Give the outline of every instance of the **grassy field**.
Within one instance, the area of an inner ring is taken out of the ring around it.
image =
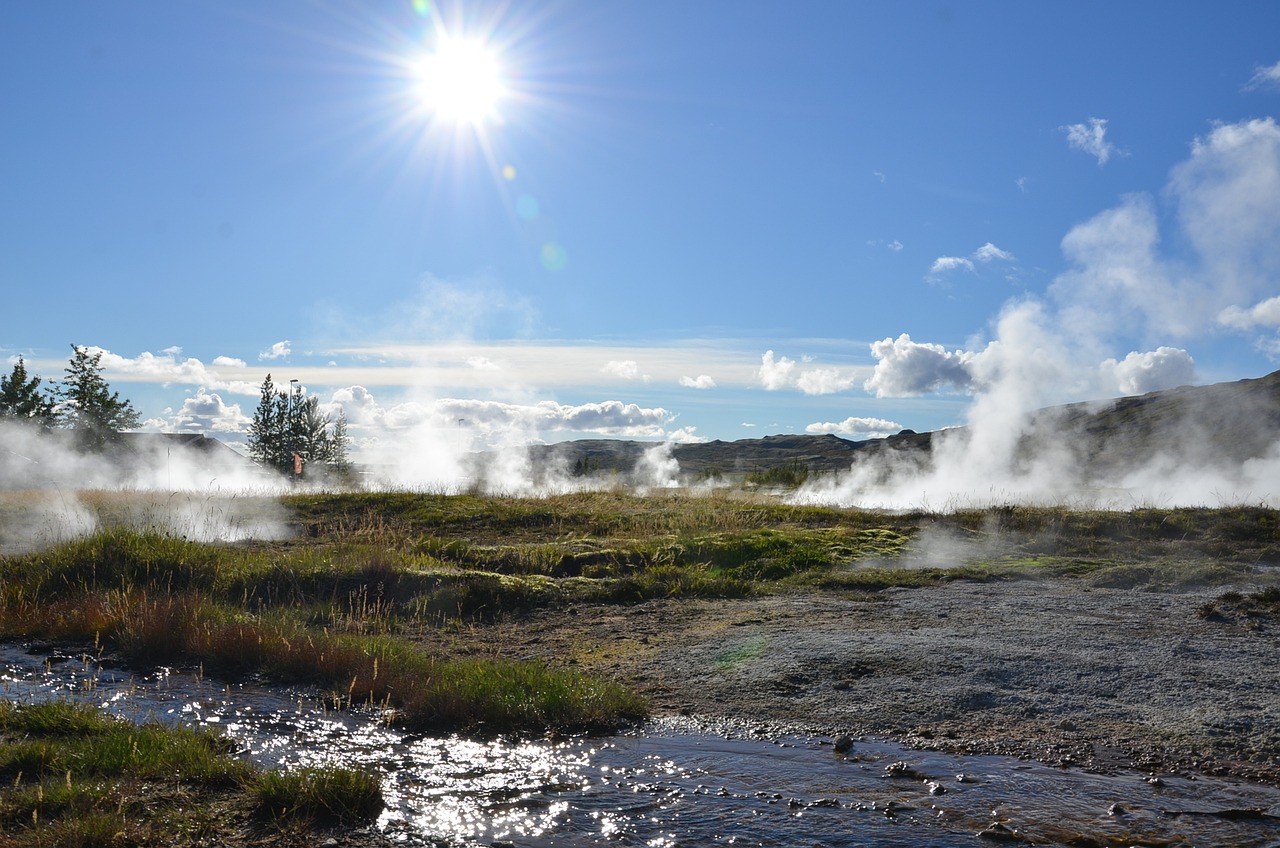
[[[951,580],[997,581],[1043,577],[1119,587],[1229,584],[1280,560],[1280,514],[1259,508],[1098,511],[1019,507],[950,513],[891,514],[782,504],[778,500],[725,492],[716,495],[588,493],[533,499],[411,493],[300,494],[259,504],[205,502],[212,519],[181,503],[182,528],[165,522],[176,505],[153,496],[98,492],[76,498],[77,522],[93,532],[40,549],[0,557],[0,638],[62,642],[115,652],[135,666],[182,665],[227,678],[253,677],[320,686],[337,704],[372,703],[386,707],[406,727],[441,732],[608,731],[646,716],[646,703],[614,682],[546,663],[450,656],[448,635],[549,610],[636,603],[655,598],[733,598],[776,592],[875,593],[891,587],[927,588]],[[51,718],[14,706],[0,713],[0,845],[75,844],[149,844],[171,815],[192,833],[207,831],[227,797],[249,792],[264,821],[359,821],[376,812],[376,779],[345,770],[262,775],[227,755],[216,739],[179,731],[128,727],[64,706]],[[278,526],[265,540],[196,541],[227,515],[270,515]],[[136,791],[156,770],[180,774],[186,805],[147,804],[148,815],[132,815]],[[58,519],[18,493],[0,497],[0,526],[51,527]],[[76,745],[122,733],[139,754],[108,766]]]

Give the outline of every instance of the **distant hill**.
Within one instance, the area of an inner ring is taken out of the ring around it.
[[[1083,468],[1112,469],[1136,466],[1161,453],[1195,458],[1198,462],[1240,462],[1265,455],[1280,439],[1280,374],[1279,370],[1264,377],[1197,387],[1187,386],[1135,396],[1078,403],[1042,409],[1030,415],[1019,449],[1029,454],[1043,447],[1069,451]],[[760,438],[675,445],[671,453],[686,481],[715,476],[743,477],[793,467],[812,475],[846,471],[858,456],[867,458],[886,451],[912,456],[926,463],[936,434],[906,430],[886,438],[853,441],[830,435],[774,435]],[[632,473],[643,455],[655,447],[654,443],[600,439],[574,441],[530,447],[530,458],[536,470],[556,466],[572,474]],[[947,433],[963,439],[964,427]]]

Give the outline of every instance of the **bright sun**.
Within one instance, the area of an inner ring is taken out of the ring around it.
[[[424,57],[417,68],[418,89],[424,106],[436,116],[445,121],[477,125],[496,116],[495,109],[505,92],[499,64],[493,52],[482,42],[442,37],[435,52]]]

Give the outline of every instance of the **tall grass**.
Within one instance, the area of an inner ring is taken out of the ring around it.
[[[191,844],[222,844],[232,834],[233,822],[215,820],[215,806],[257,810],[268,819],[301,818],[348,824],[372,821],[383,807],[378,776],[347,768],[317,768],[298,773],[260,772],[233,754],[228,740],[208,731],[154,724],[137,725],[108,716],[91,706],[57,701],[38,704],[0,703],[0,844],[7,846],[101,846],[178,844],[181,833],[205,835]]]

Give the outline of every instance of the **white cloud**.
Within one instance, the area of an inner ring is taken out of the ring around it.
[[[331,396],[331,406],[340,406],[350,427],[374,427],[381,423],[384,412],[370,391],[363,386],[355,385],[337,390]]]
[[[211,364],[216,367],[243,368],[247,367],[247,363],[241,359],[225,356],[218,356],[213,359]]]
[[[258,359],[266,361],[280,359],[290,356],[291,352],[291,341],[285,340],[271,344],[271,348],[259,354]]]
[[[467,359],[467,364],[475,370],[490,371],[494,371],[501,370],[500,366],[487,357],[481,356],[474,356]]]
[[[400,431],[421,428],[453,429],[464,428],[484,434],[506,433],[529,436],[541,432],[574,431],[643,438],[663,438],[666,434],[666,425],[675,417],[664,408],[648,408],[615,400],[575,405],[547,401],[531,404],[520,404],[494,400],[447,398],[428,401],[405,401],[384,408],[364,386],[352,386],[334,391],[330,406],[341,406],[350,427],[389,431]]]
[[[666,438],[667,442],[675,444],[683,444],[704,443],[708,440],[706,438],[696,434],[696,427],[692,426],[688,426],[673,431],[668,434]]]
[[[913,342],[908,334],[903,333],[896,339],[888,338],[872,343],[871,352],[878,361],[871,378],[864,383],[865,389],[879,397],[904,397],[922,394],[951,386],[958,390],[966,390],[972,386],[973,378],[968,368],[974,355],[964,351],[947,352],[941,345]]]
[[[1073,124],[1061,128],[1066,132],[1069,146],[1073,149],[1079,150],[1095,157],[1100,167],[1105,165],[1112,156],[1123,154],[1113,144],[1106,139],[1107,119],[1091,118],[1088,124]]]
[[[162,353],[175,357],[181,354],[183,350],[183,348],[179,346],[171,346],[161,350]]]
[[[1109,379],[1122,394],[1140,394],[1190,384],[1194,379],[1194,359],[1184,349],[1161,346],[1154,351],[1144,352],[1131,352],[1121,361],[1110,359],[1103,361],[1101,369],[1104,377]]]
[[[181,408],[175,413],[170,409],[165,409],[166,418],[149,418],[143,423],[142,430],[151,432],[237,434],[245,432],[251,419],[243,413],[239,404],[227,404],[219,395],[200,388],[194,396],[185,399]]]
[[[887,247],[892,251],[899,252],[904,249],[904,245],[898,240],[896,239],[888,243]]]
[[[886,419],[871,417],[850,417],[839,423],[828,422],[808,424],[805,429],[807,433],[814,434],[837,433],[843,435],[857,435],[871,438],[875,438],[893,434],[904,428],[896,422]]]
[[[238,403],[227,404],[218,393],[206,392],[203,388],[198,390],[195,396],[186,398],[174,421],[175,431],[185,431],[235,433],[244,432],[250,423],[250,417],[244,414]]]
[[[1280,328],[1280,295],[1262,301],[1250,308],[1246,309],[1236,306],[1229,306],[1221,311],[1218,319],[1221,324],[1238,329],[1247,330],[1258,326]]]
[[[995,261],[1011,262],[1015,261],[1014,255],[1010,252],[1000,249],[991,242],[987,242],[971,253],[968,257],[950,256],[943,256],[936,258],[930,269],[930,274],[935,276],[958,270],[965,270],[971,273],[976,271],[976,263],[986,264]]]
[[[817,368],[802,371],[796,381],[796,385],[805,395],[822,395],[831,394],[847,390],[855,384],[857,380],[856,376],[833,369]]]
[[[796,361],[784,356],[775,358],[774,351],[768,349],[762,357],[762,363],[755,375],[766,390],[772,391],[792,387],[796,388],[808,395],[824,395],[846,390],[854,385],[859,378],[852,373],[832,368],[812,368],[798,369]],[[811,360],[804,358],[806,363]]]
[[[1258,66],[1251,78],[1245,86],[1245,90],[1253,90],[1263,88],[1280,87],[1280,61],[1270,66]]]
[[[774,350],[767,350],[762,357],[762,363],[757,373],[760,381],[766,390],[772,391],[786,387],[791,381],[791,375],[796,365],[795,361],[784,356],[775,360]]]
[[[615,400],[569,406],[550,400],[531,405],[514,404],[497,401],[466,399],[441,399],[433,404],[433,413],[447,420],[464,419],[467,425],[484,430],[523,430],[532,432],[563,431],[591,432],[629,437],[656,438],[665,436],[665,425],[673,417],[663,408],[645,408]]]
[[[975,266],[971,260],[963,257],[947,256],[941,256],[934,261],[930,269],[930,273],[935,274],[939,274],[961,269],[967,270],[971,272],[975,271]]]
[[[974,259],[985,263],[997,260],[1009,262],[1015,259],[1014,255],[1007,251],[1000,249],[990,242],[988,242],[976,250],[972,255]]]
[[[603,373],[628,381],[640,380],[646,382],[651,378],[646,374],[642,374],[636,360],[610,360],[600,369]]]
[[[700,389],[708,389],[717,387],[714,379],[708,375],[703,374],[696,377],[682,376],[679,381],[679,385],[689,388]]]

